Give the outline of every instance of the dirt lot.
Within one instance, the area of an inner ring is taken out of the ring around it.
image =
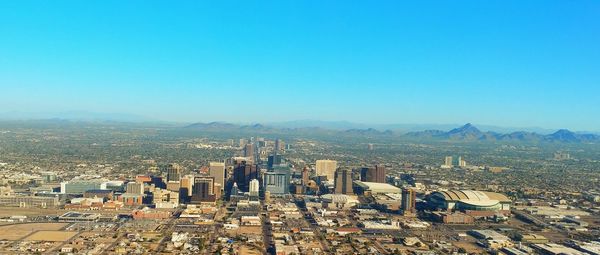
[[[0,240],[18,240],[36,231],[55,230],[61,229],[67,225],[66,223],[30,223],[26,224],[19,224],[0,226]]]
[[[478,254],[485,252],[484,251],[482,248],[475,243],[477,241],[474,239],[469,240],[471,241],[467,241],[453,242],[452,244],[457,247],[465,249],[469,254],[473,253]]]
[[[43,231],[39,231],[27,237],[25,240],[32,241],[42,241],[63,242],[69,240],[69,239],[77,234],[77,232],[69,231],[53,231],[45,230]]]
[[[260,226],[242,226],[235,230],[229,230],[227,231],[228,233],[240,235],[241,234],[248,234],[261,235],[262,233],[262,227]]]
[[[22,215],[30,217],[33,216],[59,215],[64,213],[66,211],[62,210],[53,209],[31,208],[8,207],[0,207],[0,217],[7,217],[17,215]]]
[[[241,246],[239,252],[242,255],[258,255],[262,254],[262,252],[251,247],[247,246]]]

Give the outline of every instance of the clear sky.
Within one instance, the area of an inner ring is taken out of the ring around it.
[[[600,1],[413,1],[200,1],[41,1],[0,1],[0,111],[47,112],[76,111],[131,113],[162,120],[195,122],[202,121],[263,122],[305,119],[326,120],[345,120],[364,123],[478,123],[502,126],[560,128],[600,131]]]

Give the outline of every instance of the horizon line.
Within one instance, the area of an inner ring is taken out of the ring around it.
[[[181,125],[204,124],[217,123],[230,124],[242,126],[247,125],[254,125],[258,124],[278,128],[286,128],[281,126],[287,123],[316,122],[322,122],[326,124],[344,123],[350,125],[359,125],[364,127],[348,127],[338,128],[315,125],[300,125],[292,128],[322,128],[332,130],[371,129],[382,131],[397,131],[403,129],[398,127],[379,128],[375,126],[446,126],[451,129],[455,128],[459,128],[469,124],[482,131],[489,132],[499,132],[492,129],[507,129],[502,132],[518,132],[522,131],[542,134],[547,133],[547,134],[562,130],[567,130],[576,133],[586,133],[599,134],[600,131],[588,130],[581,130],[566,128],[548,128],[536,126],[522,127],[513,127],[472,122],[468,122],[463,124],[451,123],[376,123],[358,122],[343,120],[296,119],[277,121],[255,121],[251,122],[243,121],[215,120],[208,121],[204,120],[198,121],[176,121],[156,119],[150,118],[142,115],[121,113],[89,112],[87,113],[102,114],[109,114],[128,115],[140,117],[148,119],[135,120],[133,119],[116,119],[96,117],[92,116],[88,118],[80,117],[61,117],[57,116],[53,117],[4,117],[0,112],[0,121],[49,121],[56,120],[89,123],[98,123],[105,122],[139,124],[166,124]],[[419,131],[436,130],[444,131],[444,129],[424,128]],[[412,128],[405,128],[405,132],[415,132],[407,130]],[[71,112],[86,112],[88,111],[68,111]],[[527,131],[529,130],[538,130],[536,131]]]

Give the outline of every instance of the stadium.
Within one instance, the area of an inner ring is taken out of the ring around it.
[[[453,211],[461,211],[465,212],[474,211],[510,211],[511,200],[503,194],[491,192],[468,190],[450,190],[448,191],[437,191],[429,195],[428,200],[429,205],[437,209]]]

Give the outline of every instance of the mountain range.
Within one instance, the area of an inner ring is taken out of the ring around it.
[[[469,141],[510,141],[533,142],[554,142],[577,143],[591,143],[600,142],[600,136],[593,134],[577,133],[564,129],[548,134],[541,134],[533,132],[523,131],[519,131],[507,133],[501,133],[489,131],[483,132],[473,125],[469,123],[457,128],[452,129],[448,131],[436,130],[428,130],[404,133],[400,133],[389,130],[382,131],[372,128],[339,130],[327,129],[318,127],[287,128],[267,126],[261,124],[243,125],[239,125],[221,122],[212,122],[210,123],[195,123],[184,127],[184,129],[193,130],[218,132],[227,131],[250,131],[259,133],[276,132],[311,132],[326,133],[335,135],[386,136],[393,136],[414,139],[431,139],[446,140]]]
[[[379,124],[373,123],[369,124],[344,121],[304,120],[293,120],[295,121],[274,122],[262,123],[271,127],[288,128],[294,128],[317,127],[335,130],[362,129],[367,129],[371,128],[379,130],[391,130],[395,132],[400,132],[404,133],[409,132],[415,132],[425,130],[449,130],[459,125],[460,124]],[[511,127],[488,125],[479,125],[477,126],[483,130],[501,133],[509,133],[519,131],[535,132],[541,134],[549,134],[556,131],[554,130],[537,127]]]
[[[463,126],[446,132],[439,130],[430,130],[415,132],[411,132],[403,135],[407,137],[430,138],[453,140],[466,140],[473,141],[477,140],[482,141],[519,141],[538,142],[542,141],[551,142],[600,142],[600,136],[593,134],[582,134],[573,132],[565,129],[561,129],[551,134],[544,135],[533,132],[519,131],[509,133],[483,132],[471,124],[469,123]]]

